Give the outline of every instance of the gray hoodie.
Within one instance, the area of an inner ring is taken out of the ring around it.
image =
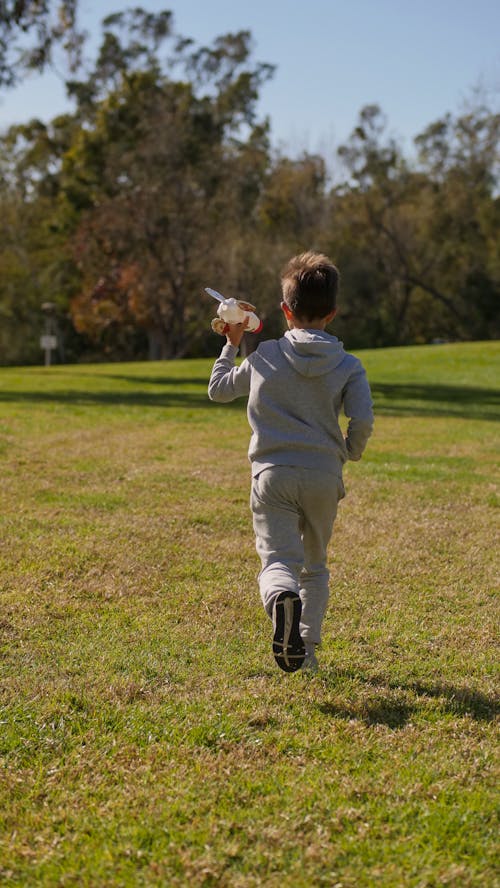
[[[348,459],[359,460],[373,428],[372,398],[365,372],[359,359],[345,352],[342,342],[324,331],[293,328],[278,340],[264,341],[239,367],[235,367],[236,347],[226,343],[212,370],[208,391],[211,401],[228,402],[238,397],[248,395],[248,418],[252,433],[248,451],[254,476],[264,469],[276,465],[292,465],[318,469],[341,476],[343,463]],[[341,408],[349,419],[347,434],[344,439],[338,419]]]

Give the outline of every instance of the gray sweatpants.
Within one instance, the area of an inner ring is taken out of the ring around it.
[[[345,495],[342,479],[336,475],[299,467],[277,466],[264,470],[252,480],[251,505],[257,550],[262,564],[259,580],[260,594],[267,613],[271,617],[276,596],[285,589],[300,594],[302,604],[301,633],[305,642],[319,644],[321,640],[321,628],[329,597],[329,572],[326,566],[327,548],[331,536],[339,500]]]

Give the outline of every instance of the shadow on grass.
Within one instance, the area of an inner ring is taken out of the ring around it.
[[[103,379],[110,379],[135,385],[153,385],[174,386],[178,385],[193,386],[200,386],[206,391],[208,385],[209,377],[179,377],[138,375],[120,374],[94,374],[96,378]],[[88,377],[89,373],[84,375]]]
[[[169,407],[193,409],[221,406],[210,401],[206,393],[169,391],[157,392],[150,392],[139,390],[122,392],[116,391],[99,391],[67,389],[65,390],[44,390],[0,391],[0,403],[63,405],[70,407],[81,406],[95,407],[104,406],[113,406],[165,408]],[[246,408],[246,400],[241,398],[222,406],[232,408]],[[178,380],[178,384],[186,384],[186,381]]]
[[[358,707],[354,704],[348,708],[332,703],[320,704],[319,709],[323,714],[349,721],[361,721],[368,725],[383,724],[393,729],[400,729],[409,721],[413,711],[412,706],[387,700],[383,700],[376,704],[364,702]]]
[[[198,386],[202,388],[205,392],[208,386],[209,376],[204,377],[196,376],[176,376],[160,375],[152,376],[135,374],[119,373],[97,373],[73,371],[68,369],[68,377],[72,377],[79,376],[83,379],[111,380],[132,385],[136,387],[144,385],[172,387],[180,385],[188,387]]]
[[[12,391],[0,389],[0,402],[63,404],[92,406],[107,405],[149,407],[180,407],[193,408],[206,407],[211,404],[207,394],[208,379],[199,377],[137,376],[126,374],[91,374],[68,370],[68,386],[64,387],[64,376],[46,378],[44,387],[37,389]],[[433,384],[387,384],[374,382],[372,386],[376,414],[395,416],[436,416],[496,420],[500,420],[500,391],[491,389]],[[83,380],[88,378],[103,380],[107,379],[136,386],[125,391],[85,388]],[[246,398],[240,398],[223,406],[246,407]],[[71,387],[71,377],[80,376],[82,382],[75,388]],[[156,386],[159,391],[148,391],[146,386]],[[192,391],[193,387],[199,387],[200,391]]]
[[[379,383],[374,382],[371,387],[375,405],[375,413],[381,415],[401,415],[434,416],[470,418],[499,421],[500,417],[500,390],[463,386],[456,386],[435,384]]]
[[[413,715],[422,712],[430,700],[435,699],[440,701],[441,712],[458,717],[470,717],[477,721],[495,721],[500,714],[500,705],[498,699],[466,687],[458,687],[445,683],[429,684],[417,681],[406,684],[386,683],[379,679],[363,677],[353,671],[333,671],[333,681],[337,684],[339,678],[354,679],[377,689],[376,697],[369,699],[364,698],[346,705],[335,702],[326,702],[319,705],[320,711],[326,715],[347,720],[361,721],[369,725],[383,724],[393,729],[400,729],[408,723]],[[397,698],[409,693],[418,697],[416,702]]]

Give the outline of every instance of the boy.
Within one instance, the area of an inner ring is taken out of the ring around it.
[[[303,668],[318,670],[315,648],[321,642],[321,626],[329,598],[327,552],[339,501],[345,495],[341,472],[346,459],[359,460],[373,428],[372,400],[366,374],[358,358],[346,353],[337,338],[325,332],[325,327],[335,317],[339,272],[330,260],[322,254],[308,252],[292,258],[281,274],[282,308],[289,329],[281,339],[265,341],[237,368],[234,361],[247,324],[229,325],[226,344],[212,370],[208,391],[212,401],[225,402],[248,395],[248,418],[252,431],[248,455],[252,466],[251,504],[257,551],[263,564],[258,581],[263,604],[274,625],[273,652],[278,666],[288,673]],[[345,440],[337,420],[341,406],[349,422]]]

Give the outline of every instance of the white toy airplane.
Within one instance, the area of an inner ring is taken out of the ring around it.
[[[242,323],[247,316],[249,320],[247,328],[247,332],[259,333],[263,326],[262,322],[255,313],[255,306],[248,302],[231,298],[226,299],[222,294],[212,288],[206,287],[205,291],[220,303],[217,312],[218,317],[213,319],[211,324],[213,331],[224,336],[228,324],[233,324]]]

